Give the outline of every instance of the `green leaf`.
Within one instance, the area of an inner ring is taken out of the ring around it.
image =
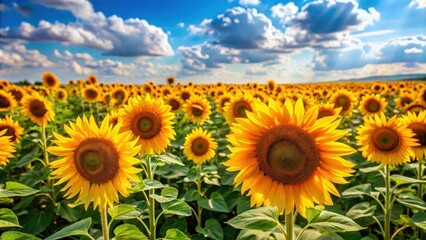
[[[403,195],[399,195],[396,199],[397,202],[405,206],[413,209],[422,210],[426,210],[426,204],[423,200],[416,196],[409,194],[405,194]]]
[[[42,232],[50,226],[53,221],[54,215],[54,211],[53,207],[50,207],[50,206],[42,210],[37,209],[39,208],[34,208],[30,210],[26,215],[20,216],[20,222],[23,228],[23,232],[29,233],[35,235],[36,235]],[[41,204],[47,204],[49,203],[45,202]],[[46,198],[45,201],[49,201]]]
[[[190,168],[187,174],[187,177],[190,182],[196,182],[199,178],[200,180],[201,176],[196,167],[197,166],[194,166]]]
[[[190,216],[192,215],[191,208],[187,203],[179,199],[175,199],[169,202],[161,203],[161,207],[162,207],[165,213],[177,215],[182,216]]]
[[[11,210],[7,208],[1,208],[0,211],[0,228],[7,227],[21,227],[19,224],[18,218],[17,217],[12,210]]]
[[[351,219],[357,219],[365,217],[372,217],[376,209],[376,206],[370,206],[370,203],[368,202],[363,202],[355,205],[352,208],[351,207],[345,215]]]
[[[184,195],[183,197],[186,202],[189,202],[197,200],[201,197],[197,190],[192,188],[192,189],[187,190]]]
[[[335,213],[327,211],[322,211],[318,219],[317,219],[313,222],[310,223],[310,226],[320,231],[337,232],[358,231],[364,229],[351,219],[345,216]]]
[[[19,161],[17,161],[16,166],[20,168],[23,167],[28,164],[35,160],[37,158],[40,151],[40,148],[38,147],[33,147],[31,151],[22,157],[21,157]]]
[[[416,226],[424,230],[426,230],[426,214],[423,212],[419,212],[415,214],[414,214],[412,218],[413,221],[415,226]]]
[[[196,231],[199,233],[204,235],[204,237],[217,240],[221,240],[225,237],[224,236],[223,230],[220,224],[217,219],[211,218],[205,222],[205,227],[203,228],[199,226],[196,227]]]
[[[4,189],[0,189],[0,198],[3,197],[8,197],[27,196],[32,195],[40,191],[29,187],[23,184],[16,182],[6,182],[6,188]]]
[[[148,239],[135,225],[131,224],[124,224],[117,226],[114,230],[115,237],[112,239],[115,240],[148,240]]]
[[[279,232],[270,231],[266,231],[249,229],[242,229],[237,237],[238,240],[285,240],[285,238],[283,234]],[[305,231],[305,233],[304,236],[306,233]]]
[[[184,166],[184,165],[180,159],[179,157],[169,153],[165,153],[167,154],[159,155],[154,155],[155,159],[160,162],[168,164],[173,164],[177,165]]]
[[[56,213],[63,218],[70,222],[74,222],[78,221],[81,217],[82,213],[82,208],[76,208],[78,207],[73,208],[69,207],[68,202],[68,201],[63,200],[65,201],[62,201],[56,205]]]
[[[108,209],[108,212],[111,217],[111,221],[115,220],[115,219],[120,217],[128,213],[135,211],[136,207],[132,205],[126,204],[121,204]]]
[[[344,196],[363,195],[370,195],[371,193],[371,184],[367,183],[368,184],[363,184],[352,187],[344,191],[341,195]]]
[[[184,233],[177,229],[169,229],[168,231],[167,229],[166,236],[162,239],[165,240],[190,240]]]
[[[259,207],[261,208],[252,209],[242,213],[233,218],[226,223],[237,229],[246,229],[259,230],[266,231],[275,229],[279,225],[278,216],[278,209],[270,207]]]
[[[380,169],[381,165],[376,165],[378,166],[374,166],[365,168],[360,168],[359,171],[365,173],[367,173],[377,171]]]
[[[324,206],[318,205],[313,208],[310,208],[306,209],[306,214],[308,222],[310,222],[314,221],[319,217],[320,213],[324,210]]]
[[[13,231],[9,231],[3,233],[0,238],[2,240],[40,240],[40,238],[38,238],[30,234],[25,233],[21,232]]]
[[[164,185],[160,182],[156,180],[152,179],[143,179],[143,183],[142,181],[139,185],[135,186],[134,190],[137,191],[144,191],[153,189],[157,189],[164,188]]]
[[[150,197],[154,198],[157,202],[162,203],[169,202],[177,198],[178,194],[178,189],[177,189],[173,187],[168,187],[168,186],[164,188],[163,188],[161,192],[161,195],[153,194],[150,195]]]
[[[395,174],[395,175],[390,176],[390,179],[396,182],[396,186],[395,187],[405,184],[411,184],[420,183],[425,184],[426,182],[426,180],[419,180],[417,179]]]
[[[204,208],[205,209],[212,211],[227,213],[231,211],[230,210],[225,200],[222,195],[218,192],[213,192],[210,197],[210,199],[208,199],[202,198],[198,199],[198,204]]]
[[[92,219],[89,217],[77,222],[72,224],[64,228],[50,236],[45,239],[46,240],[52,240],[59,239],[71,236],[82,235],[89,235],[88,232],[92,222]]]

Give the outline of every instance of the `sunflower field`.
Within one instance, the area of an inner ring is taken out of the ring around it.
[[[239,84],[180,84],[171,76],[164,85],[151,82],[138,85],[99,82],[95,75],[63,84],[52,72],[44,72],[41,83],[32,85],[18,85],[0,79],[0,240],[23,239],[114,239],[118,240],[133,239],[240,239],[331,240],[426,239],[426,214],[424,166],[426,155],[426,83],[420,81],[352,82],[306,84],[278,84],[271,80],[264,84],[255,83]]]

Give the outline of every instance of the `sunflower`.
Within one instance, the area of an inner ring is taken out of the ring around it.
[[[182,101],[179,97],[179,96],[171,94],[171,95],[168,96],[165,101],[166,101],[167,104],[171,106],[171,111],[175,112],[176,113],[181,111],[182,109],[183,102]]]
[[[96,76],[94,75],[89,75],[86,81],[86,83],[90,84],[91,85],[96,85],[98,84],[98,80]]]
[[[55,92],[55,99],[59,102],[63,102],[67,100],[68,96],[68,94],[66,90],[61,88],[59,89]]]
[[[173,85],[175,82],[175,78],[173,76],[169,76],[167,79],[167,83],[170,85]]]
[[[119,111],[115,110],[111,110],[108,114],[110,123],[110,125],[115,126],[119,123],[120,120],[121,122],[121,118],[119,114]]]
[[[414,138],[418,140],[417,141],[421,145],[413,147],[412,148],[415,154],[416,159],[419,161],[423,160],[426,156],[426,111],[422,110],[417,116],[415,113],[411,112],[407,112],[407,114],[402,116],[403,120],[408,124],[408,128],[412,130],[415,135]]]
[[[414,134],[407,126],[407,124],[402,121],[395,115],[388,121],[386,121],[386,116],[382,113],[368,117],[364,117],[364,124],[357,128],[357,144],[363,156],[369,161],[380,163],[384,165],[390,164],[389,165],[393,166],[405,163],[410,161],[410,157],[414,157],[414,153],[412,147],[417,146],[416,140],[413,138]]]
[[[96,102],[100,99],[101,95],[97,87],[89,85],[88,85],[84,87],[82,91],[83,93],[83,99],[86,101],[91,103]]]
[[[204,97],[197,95],[192,95],[190,99],[189,99],[184,103],[183,110],[184,112],[186,117],[192,122],[198,125],[202,125],[203,124],[205,120],[209,119],[211,112],[211,106],[207,99]]]
[[[399,94],[397,98],[395,103],[396,103],[397,108],[402,109],[406,108],[405,107],[413,102],[415,98],[411,95],[413,94],[405,93],[401,93],[403,94]]]
[[[386,100],[383,98],[381,98],[379,94],[371,94],[363,97],[358,108],[363,115],[367,115],[367,116],[380,113],[384,113],[386,108],[387,104]]]
[[[44,72],[42,78],[42,82],[43,86],[44,86],[50,89],[55,89],[59,88],[60,84],[60,80],[59,79],[56,75],[51,72]]]
[[[12,94],[12,95],[18,103],[19,103],[24,96],[25,94],[25,90],[22,88],[18,86],[12,85],[11,87],[10,85],[8,92]]]
[[[0,90],[0,111],[8,111],[16,107],[17,105],[16,101],[12,94],[9,93],[2,90]]]
[[[424,110],[426,110],[426,105],[421,103],[420,101],[415,101],[410,104],[407,104],[404,109],[408,112],[413,112],[417,114]]]
[[[346,90],[338,90],[331,96],[329,102],[334,104],[335,108],[339,107],[343,108],[342,109],[340,113],[342,116],[351,117],[353,108],[356,103],[356,99],[351,92],[350,92]]]
[[[289,99],[282,105],[270,99],[268,106],[261,102],[255,101],[254,111],[247,113],[248,118],[240,118],[231,128],[233,134],[227,136],[232,145],[230,159],[225,163],[229,171],[239,171],[234,180],[236,186],[241,185],[241,192],[247,192],[251,199],[251,205],[277,206],[280,214],[293,212],[295,205],[298,212],[305,216],[306,208],[313,207],[314,203],[332,205],[332,200],[330,194],[340,196],[333,183],[347,183],[343,177],[351,176],[353,164],[340,157],[356,152],[351,147],[336,141],[345,135],[348,131],[336,129],[340,122],[337,115],[322,118],[317,120],[318,107],[314,106],[305,112],[302,100],[298,99],[294,107]]]
[[[211,134],[199,127],[192,130],[192,132],[185,137],[184,150],[183,152],[188,159],[192,161],[196,164],[200,164],[204,163],[208,161],[214,157],[216,148],[217,148],[217,144],[211,136]]]
[[[30,119],[32,121],[39,125],[47,125],[48,122],[54,119],[55,115],[55,114],[52,108],[52,103],[37,93],[33,93],[33,94],[25,96],[22,100],[22,107],[21,112],[23,115],[27,115]]]
[[[13,156],[13,154],[15,151],[12,141],[10,141],[10,136],[5,135],[7,132],[6,128],[5,130],[0,130],[0,145],[2,148],[0,152],[0,168],[2,165],[6,165],[8,162],[8,158],[14,157]]]
[[[224,108],[226,104],[227,103],[231,101],[231,95],[225,92],[217,98],[216,103],[216,109],[217,109],[219,113],[224,114]]]
[[[129,96],[128,95],[128,91],[123,87],[116,87],[116,88],[112,90],[111,97],[111,103],[114,107],[119,108],[123,106],[126,102]]]
[[[318,106],[318,114],[317,118],[319,119],[325,117],[337,115],[340,113],[341,109],[341,107],[336,108],[335,109],[334,104],[328,103],[323,103]]]
[[[160,154],[170,145],[170,141],[175,139],[176,134],[172,126],[175,115],[170,111],[171,107],[165,104],[161,98],[154,99],[148,94],[143,98],[139,97],[139,96],[129,99],[128,103],[123,107],[120,114],[123,120],[122,131],[130,131],[134,134],[133,139],[138,139],[138,145],[142,145],[141,153],[149,153],[147,154],[155,153]]]
[[[4,136],[9,136],[10,138],[11,136],[10,141],[14,143],[19,143],[21,137],[24,132],[24,129],[20,126],[18,122],[14,122],[11,116],[7,116],[4,118],[0,119],[0,132],[4,130],[6,130]]]
[[[136,174],[141,171],[133,166],[141,161],[133,157],[140,151],[140,146],[136,145],[137,141],[131,141],[132,136],[129,132],[119,133],[120,125],[113,127],[109,124],[108,116],[103,120],[99,128],[92,115],[89,120],[84,115],[82,120],[79,116],[75,122],[64,128],[71,138],[68,138],[54,133],[55,138],[54,142],[57,146],[48,147],[49,152],[62,158],[51,162],[51,168],[54,169],[51,174],[54,179],[59,179],[56,185],[66,182],[68,183],[60,190],[66,192],[64,196],[69,199],[79,194],[78,199],[74,202],[84,201],[86,210],[93,199],[95,210],[98,206],[102,209],[108,206],[112,207],[114,202],[119,202],[118,192],[125,197],[129,196],[128,191],[131,187],[129,180],[136,182],[141,181]]]
[[[236,118],[246,118],[247,116],[247,112],[251,112],[253,109],[254,100],[255,101],[251,94],[246,93],[244,94],[241,92],[237,92],[237,94],[232,97],[231,97],[230,101],[225,104],[224,111],[224,116],[226,120],[226,122],[230,125],[236,121]]]

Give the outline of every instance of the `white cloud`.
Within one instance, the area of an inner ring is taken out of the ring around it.
[[[39,68],[49,67],[54,65],[46,56],[42,54],[37,50],[31,50],[27,49],[24,45],[17,43],[13,44],[3,46],[3,49],[0,49],[0,69],[9,68],[13,68],[17,69],[22,68],[32,68],[41,67]]]
[[[419,9],[426,8],[426,0],[411,0],[410,5],[409,3],[409,7]]]
[[[92,19],[97,17],[97,15],[94,11],[92,4],[89,1],[85,0],[31,0],[34,2],[44,6],[61,10],[66,10],[72,12],[72,14],[78,18],[85,19]]]
[[[260,0],[239,0],[239,4],[245,6],[252,5],[256,6],[254,5],[258,5],[260,4]]]
[[[177,24],[178,27],[183,28],[185,27],[185,23],[181,22]]]
[[[291,16],[296,14],[299,10],[299,8],[292,2],[290,2],[285,5],[281,4],[283,3],[278,3],[278,4],[271,7],[272,17],[281,18],[281,19],[285,19]],[[290,20],[288,19],[284,22],[288,22]]]
[[[405,48],[404,53],[409,54],[416,54],[423,53],[423,49],[418,48],[414,47],[412,48],[406,49]]]
[[[389,29],[385,29],[383,30],[371,31],[358,33],[354,34],[352,34],[352,36],[358,38],[369,37],[385,35],[390,34],[395,32],[395,30]]]

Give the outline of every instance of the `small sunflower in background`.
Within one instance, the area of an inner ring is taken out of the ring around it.
[[[8,159],[14,156],[11,154],[15,152],[15,151],[12,140],[10,142],[11,136],[5,135],[7,131],[6,129],[4,130],[0,130],[0,144],[1,148],[0,155],[0,168],[8,163]]]
[[[18,104],[19,104],[22,99],[26,94],[26,91],[22,88],[18,86],[14,85],[11,85],[8,89],[8,91],[14,98]]]
[[[165,150],[170,144],[171,140],[174,140],[176,134],[172,126],[175,115],[170,111],[171,107],[165,104],[162,98],[153,99],[148,93],[144,98],[139,97],[139,96],[129,99],[128,103],[122,108],[120,114],[123,120],[122,131],[131,131],[133,134],[133,139],[138,139],[138,145],[141,145],[141,153],[145,153],[149,154],[154,153],[159,154],[165,151]]]
[[[114,88],[111,93],[111,98],[110,103],[113,107],[118,108],[122,107],[127,101],[129,96],[128,91],[123,87],[119,86],[115,88]]]
[[[338,90],[332,95],[331,96],[329,100],[330,103],[333,103],[335,108],[341,107],[342,108],[340,114],[345,117],[349,117],[352,116],[352,112],[355,104],[356,104],[356,99],[351,92],[347,91],[348,90],[340,89],[342,90]]]
[[[419,146],[414,137],[414,133],[408,128],[408,124],[402,121],[395,115],[387,121],[384,112],[373,116],[364,117],[364,124],[357,128],[357,145],[358,145],[363,157],[370,161],[386,165],[394,166],[403,164],[410,161],[410,157],[414,157],[414,152],[412,147]]]
[[[53,120],[55,116],[53,109],[53,104],[45,98],[34,92],[34,93],[26,95],[22,100],[22,106],[21,113],[29,117],[31,121],[39,125],[47,125],[48,122]]]
[[[114,126],[115,126],[122,120],[119,114],[119,111],[114,109],[112,110],[106,115],[109,116],[109,120],[111,125]]]
[[[183,110],[187,119],[192,122],[198,125],[203,125],[204,121],[209,119],[210,118],[211,110],[211,106],[207,98],[198,95],[194,95],[184,103]]]
[[[368,95],[365,95],[360,102],[359,106],[358,107],[362,115],[367,116],[368,116],[381,113],[385,113],[386,107],[388,103],[387,103],[386,99],[382,98],[379,94],[372,94]]]
[[[212,159],[215,155],[215,151],[217,147],[217,144],[211,136],[211,134],[199,127],[192,130],[192,132],[185,137],[184,150],[183,152],[188,159],[192,161],[196,164],[201,164],[206,162]]]
[[[230,102],[231,99],[231,95],[229,93],[225,92],[223,94],[219,96],[216,100],[216,107],[217,111],[223,115],[224,114],[224,110],[226,103]]]
[[[10,137],[10,141],[14,143],[19,143],[21,137],[24,132],[24,130],[19,124],[17,121],[13,121],[12,117],[11,116],[7,116],[4,118],[0,118],[0,132],[4,131],[2,130],[6,130],[6,131],[3,136],[8,136]]]
[[[413,150],[415,154],[415,158],[419,161],[421,161],[426,158],[426,111],[422,110],[420,113],[416,115],[416,114],[412,112],[407,112],[405,116],[404,114],[402,117],[403,121],[408,124],[407,128],[411,129],[414,134],[414,137],[420,145],[412,147]]]
[[[77,195],[76,203],[83,200],[86,211],[92,200],[94,209],[98,207],[102,209],[107,206],[112,207],[115,202],[119,202],[119,197],[118,193],[125,197],[129,195],[128,191],[131,187],[130,180],[136,182],[141,182],[137,174],[142,170],[133,166],[141,161],[134,157],[140,150],[140,146],[136,144],[137,140],[131,140],[132,136],[130,132],[119,133],[120,127],[119,125],[112,127],[107,116],[98,127],[92,115],[89,120],[85,116],[81,119],[79,116],[74,124],[71,122],[65,129],[70,137],[65,137],[58,134],[54,133],[55,138],[54,143],[58,146],[53,146],[49,147],[49,152],[61,158],[51,162],[52,174],[53,178],[58,180],[55,185],[66,183],[61,191],[65,192],[64,198],[70,199]]]
[[[406,112],[412,112],[418,114],[422,111],[426,110],[426,105],[417,100],[411,103],[406,105],[404,109],[405,109]]]
[[[415,101],[414,100],[413,94],[403,92],[405,93],[400,93],[396,99],[395,103],[397,108],[402,110],[403,109],[408,105]]]
[[[306,217],[305,208],[313,207],[314,203],[330,205],[334,204],[330,195],[340,196],[333,183],[343,184],[348,182],[343,178],[351,176],[353,164],[341,157],[355,153],[354,149],[343,143],[336,142],[348,132],[336,129],[340,122],[337,115],[322,118],[317,120],[318,107],[314,106],[305,112],[302,100],[298,99],[294,106],[288,99],[283,106],[272,99],[267,105],[256,100],[253,113],[247,118],[240,118],[231,128],[233,134],[228,135],[228,140],[233,145],[229,148],[231,152],[229,160],[224,163],[228,171],[238,171],[234,180],[235,186],[241,185],[241,193],[247,192],[251,199],[251,206],[277,206],[280,214],[292,214],[295,207],[302,216]]]
[[[167,84],[172,85],[175,83],[175,78],[173,76],[169,76],[167,79]]]
[[[17,103],[15,99],[12,94],[9,93],[5,91],[1,90],[0,91],[0,111],[8,111],[16,107],[17,105]]]
[[[94,75],[89,75],[86,80],[86,83],[90,85],[96,85],[98,84],[98,80],[96,76]]]
[[[320,118],[332,116],[339,115],[340,111],[341,111],[341,107],[336,108],[335,109],[334,104],[328,103],[323,103],[318,105],[318,114],[317,119],[321,119]]]
[[[101,97],[101,93],[97,87],[90,85],[86,85],[82,90],[83,99],[88,102],[91,103],[97,102],[100,98]]]
[[[60,84],[60,80],[59,79],[56,75],[51,72],[44,72],[42,78],[42,82],[43,86],[49,89],[55,89],[59,88]]]
[[[247,112],[252,112],[253,110],[254,102],[255,100],[251,94],[247,93],[237,92],[237,94],[232,97],[231,97],[230,101],[225,104],[224,111],[224,116],[228,125],[230,125],[235,122],[237,118],[247,118]]]
[[[171,111],[176,113],[181,111],[183,107],[183,102],[179,97],[179,96],[172,94],[170,94],[165,100],[167,104],[171,106]]]
[[[68,96],[68,94],[66,90],[61,88],[59,88],[55,93],[55,100],[59,102],[65,102],[67,100]]]

